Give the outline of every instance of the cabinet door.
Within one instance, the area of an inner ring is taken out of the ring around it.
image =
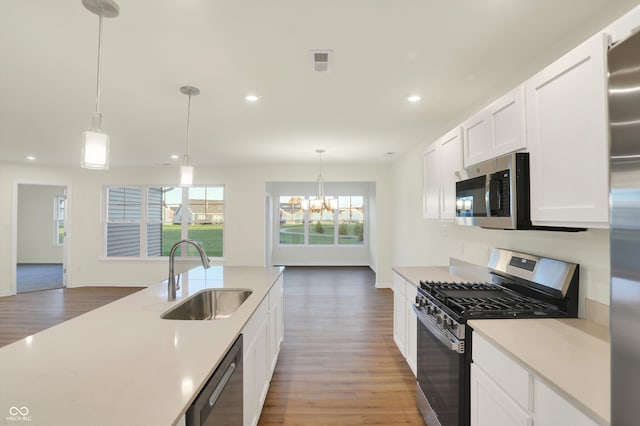
[[[534,381],[534,421],[536,426],[564,426],[568,425],[585,426],[594,426],[599,424],[579,410],[563,397],[542,382],[537,377]]]
[[[608,129],[606,105],[606,71],[605,67],[606,35],[599,34],[570,52],[526,82],[527,121],[531,176],[531,219],[534,224],[585,227],[608,227]]]
[[[283,302],[283,282],[282,276],[269,292],[269,302],[270,306],[269,315],[269,348],[270,370],[270,377],[275,369],[277,361],[281,342],[283,338],[283,314],[282,310]]]
[[[440,219],[440,167],[438,141],[426,148],[423,154],[423,217],[426,219]]]
[[[267,298],[259,306],[242,330],[243,338],[243,426],[255,426],[258,422],[264,400],[269,383],[269,351],[268,324],[269,308]]]
[[[483,110],[466,121],[462,124],[464,135],[464,168],[486,160],[492,157],[492,132],[489,114],[487,110]]]
[[[413,374],[417,376],[417,318],[413,308],[417,292],[417,288],[407,282],[406,299],[406,332],[407,336],[406,339],[406,361],[413,373]]]
[[[493,129],[491,150],[492,158],[504,155],[526,147],[525,106],[525,101],[524,86],[519,86],[490,105],[489,110],[489,114]]]
[[[396,289],[394,287],[394,323],[393,321],[394,340],[402,355],[405,356],[406,338],[406,313],[405,296]]]
[[[465,167],[510,153],[526,147],[525,104],[524,86],[520,86],[493,102],[463,124],[464,134],[464,167]]]
[[[476,365],[472,363],[471,368],[471,426],[532,426],[532,421],[531,416],[519,406],[488,376]]]
[[[462,128],[458,127],[445,135],[439,140],[440,148],[441,186],[440,219],[454,221],[456,212],[456,205],[455,184],[459,179],[456,174],[462,167]]]

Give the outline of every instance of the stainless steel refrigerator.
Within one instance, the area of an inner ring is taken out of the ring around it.
[[[611,287],[611,396],[611,418],[613,426],[640,425],[640,31],[610,48],[608,57],[609,79],[609,114],[611,143],[610,152],[610,167],[611,181],[610,197]]]

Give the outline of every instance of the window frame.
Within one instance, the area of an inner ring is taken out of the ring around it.
[[[310,219],[310,211],[309,206],[311,199],[316,198],[316,194],[305,194],[300,191],[295,195],[292,190],[290,194],[276,194],[277,203],[274,203],[276,210],[274,216],[275,235],[278,237],[274,239],[278,248],[292,248],[296,247],[315,248],[367,248],[369,244],[368,241],[369,211],[369,194],[365,193],[356,193],[346,194],[341,191],[338,193],[326,193],[324,197],[335,199],[337,207],[333,211],[333,243],[329,244],[309,244],[310,228],[314,222]],[[350,244],[340,243],[339,227],[340,223],[339,210],[339,197],[362,197],[363,201],[362,206],[362,230],[363,236],[362,243],[358,244]],[[288,197],[291,199],[298,196],[303,197],[303,206],[304,243],[282,243],[280,239],[281,222],[280,215],[281,197]]]
[[[64,247],[65,231],[65,223],[67,214],[66,207],[66,195],[55,195],[53,201],[53,220],[54,224],[53,245],[55,247]],[[60,241],[60,227],[63,231],[62,241]],[[62,218],[60,218],[60,207],[62,201]]]
[[[102,214],[102,250],[101,259],[111,261],[115,260],[120,261],[166,262],[168,255],[148,256],[148,225],[169,223],[160,218],[160,221],[149,219],[149,189],[182,188],[181,205],[189,206],[189,190],[193,188],[222,188],[222,212],[222,228],[223,232],[222,239],[222,256],[207,255],[213,260],[219,262],[224,260],[226,234],[224,217],[226,212],[226,188],[224,184],[200,184],[184,187],[177,184],[165,184],[161,185],[151,184],[117,185],[104,185],[102,199],[103,203]],[[114,188],[133,188],[142,190],[140,209],[140,218],[139,222],[128,220],[120,222],[109,220],[109,190]],[[110,223],[139,224],[139,252],[137,256],[108,256],[108,227]],[[181,235],[180,239],[188,238],[189,220],[183,216],[180,225]],[[188,255],[188,250],[180,251],[179,257],[191,259],[200,258],[195,255]]]

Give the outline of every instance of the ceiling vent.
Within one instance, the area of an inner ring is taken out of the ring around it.
[[[311,51],[313,58],[313,63],[314,71],[319,72],[327,72],[329,69],[329,65],[331,60],[332,54],[332,50],[313,50]]]

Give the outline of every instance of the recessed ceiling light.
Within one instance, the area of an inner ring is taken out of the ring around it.
[[[179,155],[174,154],[169,157],[174,160],[179,159]]]
[[[254,94],[250,94],[245,97],[245,99],[246,101],[251,102],[257,102],[259,100],[259,96],[258,96]]]
[[[421,96],[419,95],[411,95],[407,97],[407,100],[412,103],[415,103],[420,101],[421,100]]]
[[[27,156],[26,159],[30,161],[32,161],[36,160],[36,157],[29,155],[31,156]]]

